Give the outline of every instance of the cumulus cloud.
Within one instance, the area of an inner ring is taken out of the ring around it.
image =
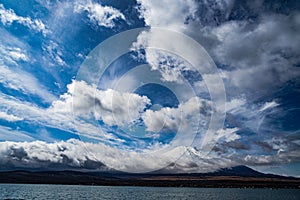
[[[106,133],[96,124],[92,123],[88,119],[84,120],[84,119],[74,118],[72,114],[72,103],[67,107],[60,111],[51,107],[47,108],[41,108],[34,104],[28,102],[22,101],[13,97],[0,93],[0,100],[2,103],[0,110],[4,112],[9,110],[11,114],[19,118],[22,118],[24,121],[36,126],[43,126],[47,127],[61,130],[84,136],[90,138],[101,141],[111,142],[115,142],[119,143],[124,141],[115,137],[111,133]]]
[[[188,24],[190,20],[194,18],[194,15],[197,10],[197,3],[193,0],[179,0],[175,2],[167,0],[157,2],[151,1],[138,0],[138,9],[140,13],[140,18],[143,18],[146,24],[151,27],[159,27],[169,29],[176,31],[182,31],[186,29]],[[139,52],[141,48],[146,52],[143,54],[138,52],[138,58],[146,60],[150,65],[152,70],[157,70],[161,73],[163,81],[183,83],[184,81],[182,75],[186,72],[192,69],[190,65],[182,58],[169,52],[164,51],[160,51],[152,49],[144,49],[148,46],[151,47],[155,47],[157,43],[162,43],[166,44],[170,48],[164,47],[169,50],[173,48],[172,45],[178,45],[174,40],[171,46],[165,42],[158,36],[153,36],[150,29],[150,33],[145,31],[140,34],[137,39],[137,42],[133,44],[132,50]]]
[[[220,67],[228,66],[221,72],[226,84],[227,93],[230,98],[246,92],[247,97],[253,98],[254,94],[257,96],[262,95],[271,90],[282,85],[288,81],[299,76],[299,68],[295,67],[299,64],[299,21],[299,12],[295,11],[287,15],[277,14],[271,13],[275,11],[263,1],[258,1],[252,5],[248,3],[228,0],[212,1],[178,1],[155,3],[142,0],[138,2],[141,4],[140,12],[146,24],[153,27],[157,26],[165,28],[175,27],[172,29],[191,35],[200,42],[213,57]],[[173,69],[168,67],[165,74],[169,74],[173,75],[171,80],[178,78],[178,74],[182,73],[181,67]],[[148,61],[159,63],[160,57],[145,53]],[[183,23],[183,16],[192,15],[194,16],[190,23]],[[169,12],[169,5],[179,8]],[[238,13],[242,11],[248,12],[246,15],[242,14],[240,19]],[[271,10],[273,11],[266,14],[261,11],[265,10]],[[249,20],[252,16],[256,16],[255,20]],[[168,13],[159,15],[154,12]],[[194,8],[188,10],[186,7]],[[185,5],[179,6],[182,2]],[[229,16],[232,20],[228,21]],[[172,17],[168,17],[169,13]]]
[[[42,108],[27,102],[23,102],[10,96],[3,94],[0,95],[0,99],[2,103],[1,111],[10,110],[12,115],[34,124],[54,128],[79,134],[87,137],[106,142],[113,141],[119,143],[124,141],[116,137],[100,128],[97,123],[92,123],[96,120],[101,120],[108,126],[116,125],[120,126],[127,125],[134,122],[139,119],[147,104],[150,104],[150,100],[146,97],[131,93],[121,93],[110,89],[108,90],[99,90],[93,85],[89,85],[82,81],[78,82],[74,81],[68,85],[68,90],[65,94],[61,95],[59,99],[53,101],[49,108]]]
[[[24,142],[18,142],[20,143],[12,142],[2,142],[1,145],[0,150],[2,167],[6,165],[12,168],[16,167],[39,168],[46,168],[51,166],[60,165],[64,168],[73,167],[82,167],[87,159],[87,154],[85,149],[83,145],[80,145],[80,142],[76,140],[70,140],[65,142],[47,143],[42,141]],[[100,163],[98,167],[101,167]]]
[[[271,134],[263,137],[269,137],[281,130],[273,130],[266,133],[262,130],[261,126],[265,123],[265,118],[275,113],[280,112],[280,105],[276,99],[272,99],[267,95],[272,95],[276,89],[283,87],[289,81],[299,77],[299,46],[298,42],[299,12],[292,12],[287,14],[259,13],[266,5],[261,0],[261,4],[251,10],[256,18],[249,20],[247,17],[251,18],[252,14],[240,15],[235,15],[243,10],[244,4],[232,1],[218,1],[214,4],[210,1],[200,1],[193,20],[183,28],[178,30],[196,37],[207,49],[214,59],[220,69],[220,74],[215,74],[203,75],[203,77],[212,78],[219,75],[223,78],[226,90],[228,100],[226,108],[227,112],[227,123],[241,128],[242,135],[238,135],[233,131],[233,136],[237,138],[253,141],[257,140],[258,134]],[[255,165],[255,161],[269,163],[277,163],[287,162],[287,160],[275,156],[263,155],[255,157],[252,154],[246,162],[241,155],[239,163],[250,164]],[[202,81],[195,83],[196,88],[200,91],[205,89],[205,83]],[[234,144],[229,141],[227,145],[232,145],[243,146],[243,142]],[[236,17],[241,19],[226,22],[229,16],[232,18]],[[161,17],[160,24],[168,21]],[[236,149],[230,152],[235,153],[240,150]],[[248,138],[247,134],[256,134]],[[205,7],[205,12],[200,13]],[[178,24],[180,28],[183,24]],[[175,23],[177,19],[172,20]],[[168,28],[165,24],[163,27]]]
[[[73,139],[70,140],[51,143],[47,143],[42,141],[22,142],[1,142],[0,149],[0,158],[1,162],[0,169],[8,166],[11,168],[33,168],[52,169],[54,166],[57,169],[80,168],[96,170],[113,170],[112,166],[120,170],[136,172],[139,171],[146,171],[160,166],[166,168],[168,172],[172,171],[177,172],[204,172],[213,171],[220,168],[231,166],[236,161],[231,161],[227,158],[219,158],[211,156],[202,158],[194,148],[181,146],[174,149],[166,156],[173,157],[179,157],[184,151],[184,156],[172,163],[167,162],[159,156],[154,156],[142,154],[126,151],[120,151],[114,148],[101,144],[85,143],[81,141]]]
[[[228,167],[239,165],[246,165],[255,166],[277,164],[290,162],[290,159],[299,159],[299,151],[290,151],[283,154],[265,155],[253,155],[245,153],[236,155],[231,153],[229,154],[218,154],[214,151],[207,155],[202,155],[199,151],[192,147],[185,147],[181,146],[174,149],[167,156],[174,157],[184,154],[180,158],[171,163],[166,162],[158,157],[149,155],[142,154],[132,151],[123,151],[101,144],[88,143],[73,139],[51,143],[47,143],[42,141],[22,142],[10,142],[6,141],[0,143],[0,168],[10,167],[11,168],[27,168],[50,169],[61,169],[80,168],[96,170],[112,170],[114,167],[120,170],[136,172],[154,168],[159,166],[164,167],[167,172],[209,172]]]
[[[74,111],[75,115],[89,117],[87,116],[92,115],[97,120],[103,120],[103,122],[109,125],[119,125],[121,126],[126,124],[133,123],[138,119],[146,107],[146,105],[150,104],[150,100],[145,96],[140,96],[136,94],[132,93],[121,93],[117,91],[110,89],[104,91],[102,90],[98,90],[95,85],[89,85],[83,81],[74,81],[68,85],[68,92],[61,96],[61,100],[53,102],[51,109],[55,112],[70,112]]]
[[[133,43],[131,49],[135,54],[134,58],[145,61],[147,62],[152,70],[158,71],[161,75],[161,81],[181,84],[186,83],[187,79],[186,74],[195,74],[199,68],[205,69],[205,65],[211,65],[207,63],[208,59],[201,50],[194,48],[197,48],[193,42],[187,37],[181,36],[175,32],[172,33],[167,31],[165,33],[163,29],[150,29],[150,30],[141,32],[137,38],[136,42]],[[200,58],[203,65],[203,66],[197,66],[192,66],[191,62],[198,63]],[[199,50],[199,54],[194,53]]]
[[[299,76],[300,71],[296,66],[299,62],[299,42],[300,40],[298,32],[299,23],[299,14],[292,14],[288,16],[274,14],[270,16],[263,16],[257,26],[247,21],[235,21],[227,22],[209,31],[217,36],[219,43],[213,51],[217,60],[224,65],[229,65],[232,69],[229,71],[223,71],[225,78],[228,82],[229,86],[232,86],[241,91],[252,93],[254,90],[263,91],[269,91],[281,85],[290,80]]]
[[[142,118],[146,126],[148,131],[158,132],[161,130],[166,130],[177,131],[182,125],[183,129],[187,130],[189,126],[198,127],[200,122],[202,125],[207,125],[207,121],[209,121],[209,118],[212,111],[211,104],[210,102],[201,99],[197,97],[194,97],[184,103],[182,103],[176,108],[172,108],[166,107],[156,111],[151,110],[147,110],[143,113]],[[201,114],[201,122],[199,120],[199,114]]]
[[[87,12],[89,19],[94,23],[95,23],[100,26],[111,28],[115,26],[115,21],[119,19],[125,20],[125,16],[118,10],[112,7],[108,6],[102,6],[101,4],[92,2],[93,1],[87,1],[89,2],[83,1],[85,2],[76,2],[74,9],[75,12],[79,13],[83,12]]]
[[[112,166],[120,170],[129,171],[133,171],[133,172],[146,170],[165,163],[166,161],[155,156],[151,156],[147,157],[143,154],[139,154],[133,151],[123,151],[101,144],[88,143],[73,139],[70,140],[51,143],[47,143],[42,141],[24,142],[1,142],[0,149],[0,158],[1,162],[0,167],[8,166],[11,168],[40,168],[44,169],[56,167],[56,169],[73,168],[79,168],[103,170],[110,170]],[[180,153],[183,149],[181,148],[172,153]],[[92,163],[92,166],[88,165]],[[107,166],[103,164],[104,162]]]
[[[138,9],[140,13],[140,17],[144,19],[146,25],[156,27],[160,27],[167,28],[175,30],[181,30],[186,28],[185,24],[187,24],[190,19],[194,18],[195,13],[197,10],[197,3],[193,0],[178,0],[175,2],[171,0],[153,1],[142,0],[138,0],[137,3],[139,4]]]
[[[148,46],[154,46],[158,41],[150,36],[147,32],[143,32],[137,37],[137,42],[133,44],[132,50],[138,52],[138,59],[146,60],[150,66],[152,70],[156,70],[160,72],[162,77],[161,80],[168,82],[184,83],[184,78],[182,74],[192,69],[186,61],[174,54],[157,50],[146,48]],[[145,51],[145,54],[140,53],[141,51]]]
[[[42,32],[45,36],[46,35],[48,31],[46,28],[45,24],[39,19],[32,19],[28,17],[25,17],[19,16],[11,9],[6,9],[3,4],[0,4],[0,19],[3,25],[10,25],[14,22],[21,24],[33,30],[38,32]]]

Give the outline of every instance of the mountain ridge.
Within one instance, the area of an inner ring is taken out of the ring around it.
[[[235,167],[221,169],[215,172],[205,173],[192,173],[164,174],[153,173],[135,174],[115,171],[113,172],[92,172],[72,171],[68,170],[62,171],[38,171],[34,172],[23,170],[0,172],[0,183],[12,183],[35,184],[57,184],[80,185],[98,185],[121,186],[148,186],[171,187],[253,187],[258,188],[262,187],[275,188],[300,188],[300,178],[282,176],[271,174],[265,174],[254,170],[245,166],[237,166]]]

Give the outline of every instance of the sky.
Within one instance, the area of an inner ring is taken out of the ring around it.
[[[295,176],[300,176],[300,5],[300,1],[242,0],[162,0],[158,1],[136,0],[72,0],[38,0],[18,1],[0,0],[0,170],[28,169],[33,170],[58,170],[67,169],[104,171],[115,170],[130,172],[148,172],[159,170],[166,172],[207,172],[240,165],[245,165],[266,173]]]

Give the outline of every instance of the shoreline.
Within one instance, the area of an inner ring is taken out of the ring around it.
[[[109,187],[144,187],[163,188],[185,188],[214,189],[261,189],[280,190],[291,190],[289,189],[295,190],[299,190],[300,188],[300,187],[289,187],[291,186],[283,187],[278,187],[262,186],[256,187],[258,186],[243,186],[239,187],[231,186],[198,186],[200,187],[194,186],[185,186],[179,185],[181,186],[176,186],[164,185],[166,186],[160,185],[108,185],[88,184],[71,184],[65,183],[67,184],[61,183],[37,183],[17,182],[13,182],[15,183],[9,182],[0,182],[0,188],[2,184],[3,185],[52,185],[71,186],[82,186]]]
[[[183,187],[206,188],[260,188],[283,189],[300,189],[300,179],[292,177],[276,177],[272,178],[268,177],[259,177],[221,176],[206,176],[199,174],[193,174],[189,175],[185,174],[107,174],[87,173],[71,171],[49,172],[38,172],[16,171],[11,172],[0,172],[0,184],[27,184],[72,185],[109,186],[131,186],[154,187]]]

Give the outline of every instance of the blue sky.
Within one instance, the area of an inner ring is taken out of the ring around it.
[[[0,170],[23,169],[83,169],[104,170],[111,168],[127,171],[149,171],[163,167],[172,172],[205,172],[238,165],[246,165],[265,172],[299,176],[300,150],[299,122],[300,118],[300,54],[300,3],[296,1],[277,1],[257,0],[252,2],[229,0],[208,1],[180,0],[148,1],[144,0],[106,1],[38,1],[9,1],[1,0],[0,7]],[[126,42],[130,44],[126,53],[121,55],[106,66],[102,66],[102,61],[120,51]],[[121,33],[135,28],[147,28],[135,31],[136,37],[126,37]],[[213,119],[218,119],[223,124],[209,133]],[[100,77],[92,72],[106,68]],[[103,42],[112,37],[110,45],[104,47]],[[225,107],[219,112],[218,99]],[[90,159],[99,165],[89,167]],[[200,45],[198,49],[192,48],[195,43]]]

